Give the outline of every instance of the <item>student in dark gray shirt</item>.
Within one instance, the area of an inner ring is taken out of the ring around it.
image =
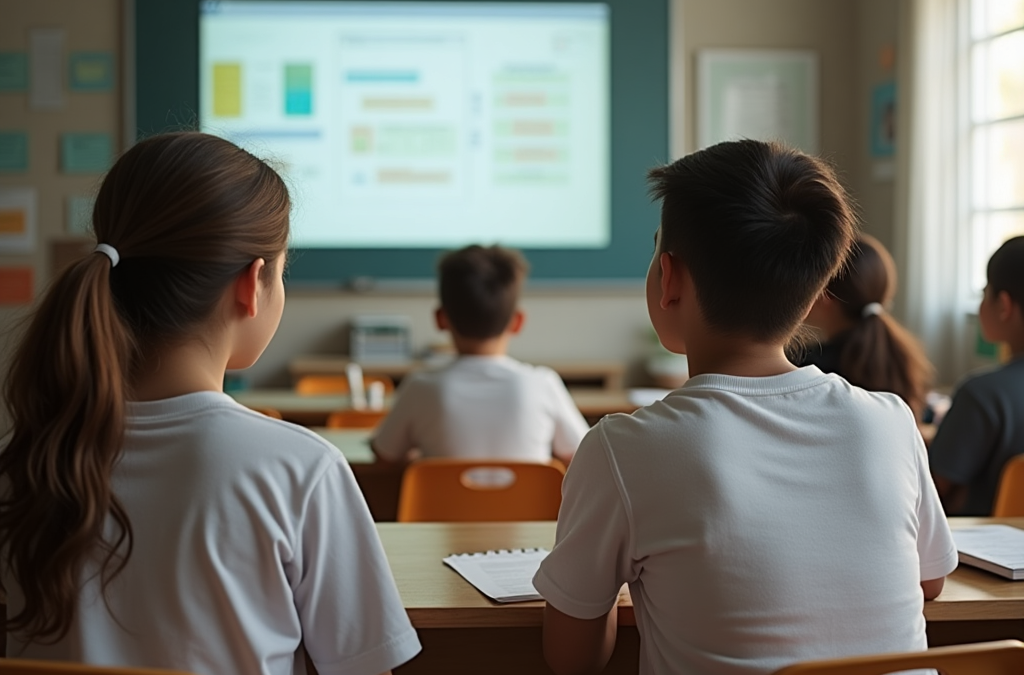
[[[931,471],[948,515],[990,516],[1003,467],[1011,457],[1024,453],[1024,235],[1007,240],[993,255],[986,268],[988,281],[979,309],[979,319],[983,334],[988,341],[1005,343],[1010,347],[1011,361],[1000,368],[970,377],[956,391],[950,408],[929,448]]]

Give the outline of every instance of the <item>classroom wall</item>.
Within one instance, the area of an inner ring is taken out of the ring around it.
[[[701,47],[811,48],[820,51],[822,68],[821,149],[839,165],[846,183],[870,217],[869,230],[888,243],[890,186],[866,180],[866,90],[878,75],[870,66],[873,52],[895,32],[894,4],[886,0],[673,0],[671,21],[673,84],[672,155],[679,156],[694,146],[694,53]],[[611,359],[640,363],[652,347],[641,283],[626,287],[562,290],[528,289],[523,303],[529,317],[525,332],[513,342],[512,352],[521,358],[538,360]],[[431,291],[379,291],[363,294],[292,289],[280,330],[261,361],[247,375],[256,386],[287,383],[286,364],[293,354],[343,350],[345,326],[351,316],[363,313],[404,314],[412,319],[414,345],[418,350],[442,338],[433,327],[432,312],[435,302]],[[57,173],[56,132],[63,130],[108,130],[116,136],[120,117],[116,91],[112,94],[68,94],[68,106],[61,112],[28,113],[22,95],[0,94],[0,130],[27,126],[33,135],[31,171],[23,176],[0,175],[0,184],[32,184],[41,190],[40,227],[43,240],[63,236],[65,196],[94,185],[96,177],[71,178]],[[120,3],[116,0],[32,0],[0,0],[0,51],[26,49],[28,27],[52,25],[68,26],[68,48],[118,51]],[[36,287],[41,290],[49,274],[50,254],[43,245],[31,257],[0,258],[0,264],[29,263],[37,270]],[[0,326],[7,327],[17,311],[0,306]],[[0,370],[9,354],[0,337]]]

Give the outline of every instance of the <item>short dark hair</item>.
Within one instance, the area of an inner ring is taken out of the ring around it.
[[[1024,308],[1024,236],[1017,236],[1009,239],[999,247],[989,260],[987,267],[987,280],[991,291],[995,293],[1006,291],[1013,302]]]
[[[763,343],[783,339],[794,334],[809,306],[841,266],[852,244],[857,228],[853,207],[831,167],[825,161],[775,143],[745,140],[717,144],[650,171],[648,177],[653,197],[662,200],[661,249],[686,263],[694,282],[699,306],[709,324],[726,333],[747,335]]]
[[[440,301],[452,328],[461,336],[473,339],[486,339],[501,335],[507,328],[517,306],[520,288],[528,272],[528,264],[518,251],[497,246],[486,247],[472,245],[443,255],[439,265]]]

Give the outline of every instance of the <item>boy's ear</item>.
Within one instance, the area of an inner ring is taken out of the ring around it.
[[[662,252],[659,256],[661,296],[660,303],[661,309],[666,310],[678,305],[688,284],[692,284],[689,273],[684,264],[670,253]]]
[[[435,322],[438,329],[444,331],[450,330],[450,326],[447,315],[442,307],[438,307],[435,311]]]
[[[511,318],[506,332],[513,335],[518,334],[523,328],[525,321],[525,314],[521,309],[516,309]]]
[[[259,309],[259,293],[261,289],[260,274],[266,265],[266,261],[262,258],[258,258],[242,271],[236,279],[234,286],[235,301],[247,317],[252,318],[256,317]]]
[[[1000,291],[996,297],[997,316],[1001,322],[1009,322],[1012,317],[1015,310],[1021,312],[1020,307],[1013,300],[1007,291]]]

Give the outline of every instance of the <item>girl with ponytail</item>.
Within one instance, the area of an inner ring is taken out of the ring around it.
[[[917,339],[888,313],[887,308],[895,294],[896,282],[895,264],[887,250],[875,238],[860,234],[842,271],[830,281],[825,291],[813,305],[805,323],[820,330],[825,338],[823,343],[809,346],[802,365],[817,365],[822,371],[837,373],[851,383],[868,390],[895,393],[907,403],[920,421],[926,405],[926,398],[933,370]]]
[[[246,410],[221,392],[225,369],[246,368],[257,360],[276,330],[284,307],[283,268],[289,233],[289,196],[283,181],[267,164],[227,141],[197,132],[149,137],[126,152],[105,177],[92,214],[97,250],[62,273],[42,300],[14,356],[4,395],[14,425],[0,452],[0,579],[7,596],[8,656],[183,670],[203,674],[304,672],[303,647],[321,672],[381,673],[416,655],[420,647],[398,596],[366,505],[341,454],[309,431]]]

